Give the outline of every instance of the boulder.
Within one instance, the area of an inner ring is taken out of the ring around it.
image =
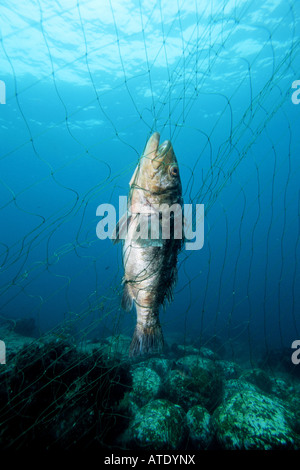
[[[177,368],[170,372],[167,384],[167,388],[170,400],[183,406],[186,411],[194,405],[199,404],[203,406],[211,413],[221,402],[223,385],[221,372],[216,366],[214,361],[195,355],[191,355],[180,358],[176,363]]]
[[[139,407],[147,404],[151,400],[158,397],[161,387],[161,379],[159,375],[153,370],[151,368],[140,365],[131,371],[132,379],[132,390],[130,393],[132,399]]]
[[[200,405],[196,405],[189,410],[187,414],[187,424],[190,432],[189,437],[190,441],[192,445],[196,450],[207,449],[211,444],[213,440],[214,436],[211,423],[211,416],[204,407]]]
[[[284,449],[295,449],[295,436],[290,424],[293,419],[292,413],[276,398],[273,399],[259,392],[245,388],[243,392],[239,392],[232,395],[215,410],[213,416],[213,423],[217,439],[223,449],[254,449],[261,450]]]
[[[188,432],[186,421],[186,416],[182,408],[178,405],[172,403],[164,399],[158,399],[150,402],[143,407],[139,409],[129,426],[124,439],[126,444],[131,448],[141,448],[145,450],[174,450],[178,451],[184,448],[183,445],[187,436]]]

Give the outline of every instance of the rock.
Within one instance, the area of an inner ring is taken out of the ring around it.
[[[225,380],[232,379],[236,379],[241,375],[242,371],[241,367],[237,364],[234,362],[229,361],[225,360],[219,360],[215,362],[216,367],[221,370],[223,377]]]
[[[191,377],[186,375],[179,370],[172,370],[169,374],[167,380],[165,384],[165,392],[170,401],[179,405],[186,411],[192,407],[200,402],[200,395],[197,391],[193,390],[193,381]]]
[[[291,394],[289,397],[287,401],[293,414],[293,420],[291,423],[292,428],[296,434],[298,449],[300,449],[300,391],[295,390]]]
[[[294,387],[290,384],[289,380],[286,380],[281,377],[277,376],[279,377],[270,377],[270,379],[272,383],[272,394],[273,394],[277,397],[283,400],[288,400],[295,395],[295,391]]]
[[[221,373],[215,365],[214,361],[198,356],[190,355],[179,359],[176,363],[178,370],[172,371],[169,376],[168,383],[169,395],[171,400],[181,405],[187,410],[196,404],[200,404],[206,408],[209,412],[213,411],[221,401],[222,397],[222,390],[223,386]],[[178,376],[182,374],[182,379]]]
[[[271,393],[272,391],[272,382],[269,376],[264,370],[256,368],[257,369],[253,369],[245,371],[242,375],[243,378],[247,381],[254,384],[255,385],[262,391],[267,393]]]
[[[107,345],[104,349],[105,353],[109,356],[115,357],[122,357],[126,359],[128,358],[129,349],[131,341],[131,339],[127,336],[120,334],[121,335],[107,337],[105,341]]]
[[[117,408],[117,412],[124,416],[128,416],[131,418],[135,416],[139,409],[139,407],[135,401],[134,400],[133,395],[131,391],[130,392],[126,391],[122,399],[120,401]]]
[[[182,408],[164,399],[158,399],[150,402],[139,410],[129,426],[124,438],[129,448],[141,448],[145,450],[174,450],[179,451],[187,436],[188,431],[186,421],[186,416]]]
[[[187,356],[196,355],[200,356],[204,358],[215,360],[219,358],[219,356],[214,352],[210,349],[206,347],[202,347],[198,348],[192,345],[188,344],[184,345],[178,345],[177,348],[177,353],[179,356],[180,352],[182,356]]]
[[[183,355],[192,355],[194,354],[199,355],[199,349],[194,347],[194,346],[188,344],[186,345],[179,345],[181,344],[177,345],[177,352],[182,354]]]
[[[81,342],[78,346],[80,351],[88,354],[92,354],[95,352],[101,352],[102,355],[105,356],[107,361],[112,361],[116,360],[129,361],[129,349],[131,341],[131,338],[125,335],[120,334],[120,335],[105,337],[107,338],[98,340],[97,338],[89,339]]]
[[[201,347],[199,351],[199,354],[203,357],[209,359],[215,360],[219,359],[219,358],[218,354],[214,352],[210,349],[206,347]]]
[[[131,371],[132,377],[132,390],[130,394],[134,402],[139,406],[143,406],[147,404],[150,400],[156,398],[160,392],[161,386],[161,380],[158,374],[153,370],[148,367],[140,366]]]
[[[213,423],[217,439],[221,446],[225,449],[254,449],[261,450],[284,449],[295,449],[295,438],[294,433],[290,426],[293,417],[291,412],[283,406],[279,400],[268,397],[256,391],[246,389],[241,393],[236,393],[216,409],[213,415]]]
[[[36,342],[25,346],[15,354],[13,365],[5,374],[5,389],[0,385],[0,398],[3,404],[1,414],[3,425],[1,425],[1,448],[11,450],[17,440],[19,449],[49,448],[54,449],[91,447],[98,444],[100,440],[107,443],[115,442],[116,436],[121,435],[130,420],[117,412],[118,405],[131,386],[131,375],[125,366],[115,361],[114,366],[106,363],[105,358],[100,354],[86,355],[66,341],[43,338],[43,342]]]
[[[223,400],[222,400],[224,403],[234,395],[237,393],[241,393],[242,394],[247,391],[252,392],[254,393],[258,391],[257,387],[255,385],[248,382],[242,379],[229,379],[231,380],[227,380],[224,384],[223,391]]]
[[[149,368],[153,370],[164,380],[166,376],[171,368],[172,361],[168,359],[161,357],[153,357],[148,360],[139,364],[140,367],[142,365]]]
[[[177,364],[190,369],[192,371],[199,368],[209,370],[214,364],[212,363],[214,362],[209,359],[201,357],[198,355],[190,355],[182,357],[176,361],[176,365]]]
[[[205,408],[200,405],[196,405],[189,410],[187,414],[187,423],[190,433],[190,441],[193,446],[196,450],[208,449],[213,440],[214,436],[211,424],[211,417]]]
[[[30,347],[31,344],[37,344],[42,345],[40,342],[32,337],[26,337],[22,335],[18,334],[11,330],[7,329],[0,329],[0,339],[5,342],[6,350],[6,367],[10,367],[14,361],[17,354],[21,350],[27,346]]]

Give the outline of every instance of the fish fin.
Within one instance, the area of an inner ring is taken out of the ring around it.
[[[135,170],[133,174],[129,183],[130,188],[133,184],[134,184],[137,174],[139,168],[139,164],[135,169]]]
[[[169,274],[168,278],[164,280],[165,288],[165,294],[163,302],[163,307],[165,311],[167,304],[172,302],[174,298],[174,288],[177,281],[178,273],[178,271],[176,265],[169,269]]]
[[[125,283],[124,286],[122,299],[121,304],[122,309],[126,311],[126,312],[130,312],[132,310],[133,304],[133,299],[129,291],[128,283]]]
[[[113,244],[119,243],[122,239],[124,240],[125,238],[127,233],[127,229],[130,223],[131,217],[131,216],[126,213],[125,213],[118,222],[112,234],[112,238]]]
[[[177,268],[175,267],[172,272],[170,278],[169,284],[167,288],[166,297],[169,302],[172,302],[174,297],[173,296],[173,290],[176,283],[177,282],[178,274]]]
[[[156,323],[155,325],[149,326],[142,326],[141,324],[137,324],[134,332],[130,347],[129,354],[131,357],[145,354],[159,352],[163,349],[164,343],[163,335],[160,323]]]

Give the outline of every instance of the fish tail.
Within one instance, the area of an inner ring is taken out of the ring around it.
[[[129,354],[131,357],[134,356],[141,355],[149,353],[159,352],[163,349],[164,341],[161,326],[158,322],[150,326],[144,325],[137,323],[133,336],[132,341],[130,347]]]

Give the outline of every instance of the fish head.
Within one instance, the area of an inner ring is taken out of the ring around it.
[[[154,199],[157,197],[160,201],[165,200],[166,203],[170,197],[172,200],[175,194],[181,195],[182,190],[178,164],[173,148],[172,144],[168,139],[159,146],[160,136],[159,132],[155,132],[148,141],[138,166],[130,182],[131,189],[139,188],[143,190]]]

